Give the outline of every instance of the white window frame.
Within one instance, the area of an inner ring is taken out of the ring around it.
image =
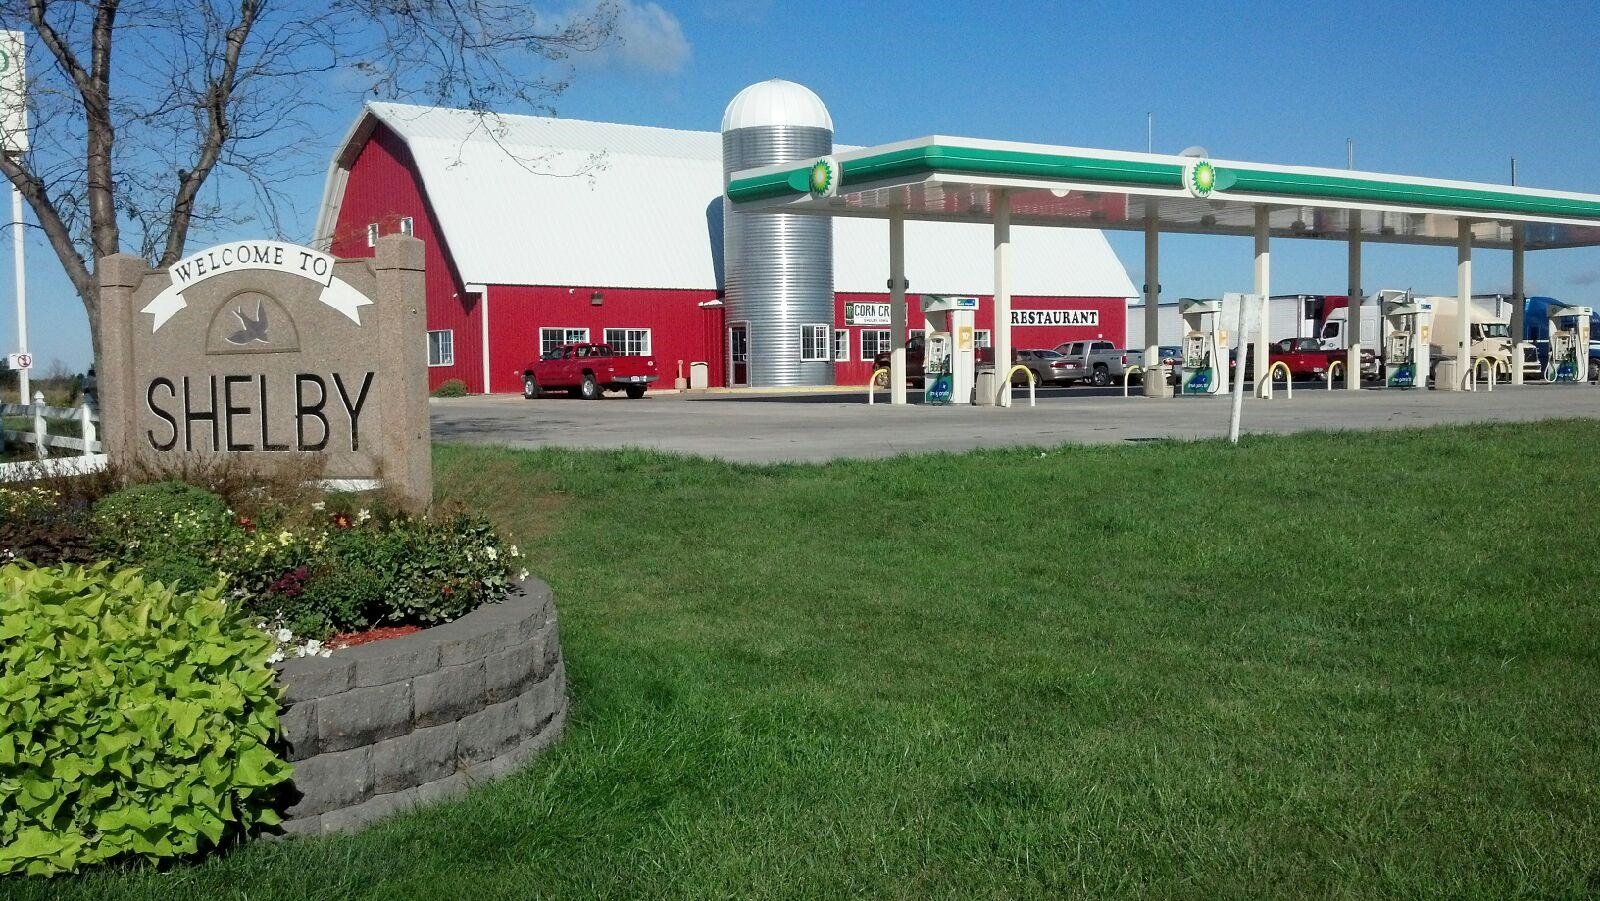
[[[986,329],[979,329],[974,331],[974,348],[985,348],[992,347],[992,330]]]
[[[453,329],[427,330],[428,342],[428,364],[429,368],[449,367],[454,365],[453,336]],[[441,354],[441,362],[434,362],[434,338],[437,334],[447,336],[444,342],[448,354]]]
[[[378,223],[374,222],[368,224],[366,228],[366,242],[368,247],[375,247],[377,238],[379,237],[379,227]]]
[[[833,362],[848,362],[850,358],[850,329],[836,329],[834,331]]]
[[[621,355],[638,356],[650,356],[652,352],[652,334],[650,328],[622,327],[607,327],[602,330],[603,342]],[[643,338],[638,353],[631,352],[628,346],[629,336],[634,333],[642,334]],[[623,340],[619,343],[612,339],[612,332],[623,332]]]
[[[925,337],[926,333],[926,329],[922,328],[910,328],[907,333],[908,341],[918,337]]]
[[[863,328],[860,333],[860,343],[861,361],[871,362],[879,352],[891,349],[891,330],[887,328]],[[869,352],[867,348],[867,342],[869,334],[875,337],[873,350]],[[879,339],[882,343],[880,347],[878,343]]]
[[[830,362],[832,355],[832,342],[831,326],[825,323],[800,325],[800,362]]]
[[[413,217],[408,217],[399,218],[399,232],[404,235],[410,236],[414,235],[414,222]]]
[[[555,326],[557,327],[540,327],[539,332],[540,349],[539,354],[541,358],[556,347],[573,344],[580,344],[589,343],[589,329],[585,328]],[[553,346],[547,348],[545,334],[549,331],[557,331],[562,332],[562,338]]]

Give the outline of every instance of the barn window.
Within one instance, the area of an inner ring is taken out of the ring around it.
[[[634,328],[606,328],[604,332],[604,341],[618,354],[629,356],[648,356],[652,353],[651,342],[651,333],[650,329]]]
[[[379,235],[379,227],[377,223],[371,223],[367,225],[366,234],[366,242],[368,247],[375,247],[377,239]]]
[[[540,329],[540,351],[542,356],[561,346],[569,344],[588,343],[589,331],[585,328],[546,327]]]
[[[413,235],[414,231],[413,217],[402,217],[399,221],[399,229],[401,234],[409,236]]]
[[[427,332],[428,344],[428,363],[430,367],[450,366],[454,365],[453,352],[453,330],[437,330]]]
[[[835,362],[848,362],[850,358],[849,349],[849,331],[845,329],[834,329],[833,358]]]
[[[925,335],[925,329],[908,329],[908,340],[915,340],[923,338]]]
[[[824,324],[801,325],[801,361],[806,362],[827,362],[830,358],[830,327]]]
[[[861,360],[871,362],[879,353],[890,351],[891,337],[891,332],[887,329],[864,329],[861,333]]]
[[[975,347],[982,348],[986,348],[991,347],[991,330],[976,330],[974,334],[974,341]]]

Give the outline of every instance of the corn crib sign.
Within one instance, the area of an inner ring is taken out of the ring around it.
[[[150,271],[138,256],[109,256],[99,267],[102,343],[99,373],[103,442],[112,459],[172,468],[185,462],[242,456],[257,470],[302,465],[306,455],[318,455],[328,479],[381,480],[415,507],[425,507],[431,497],[430,440],[427,405],[423,244],[413,237],[394,235],[379,239],[374,259],[340,260],[310,248],[268,240],[230,242],[195,253],[165,271]]]

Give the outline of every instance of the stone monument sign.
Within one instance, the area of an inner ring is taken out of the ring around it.
[[[268,240],[231,241],[193,254],[164,271],[150,271],[141,258],[120,254],[104,259],[99,266],[102,347],[99,376],[104,446],[116,458],[162,468],[226,456],[241,457],[258,470],[290,465],[302,468],[309,455],[321,463],[324,479],[379,480],[414,507],[426,507],[431,497],[430,436],[427,405],[423,243],[410,236],[380,237],[374,259],[340,260],[310,248]]]

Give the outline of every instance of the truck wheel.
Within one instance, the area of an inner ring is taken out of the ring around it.
[[[579,390],[580,395],[583,399],[590,400],[594,400],[603,399],[604,393],[600,385],[592,374],[585,374]]]
[[[1093,371],[1091,381],[1094,386],[1099,387],[1108,387],[1111,383],[1111,379],[1108,368],[1105,364],[1096,364]]]
[[[540,389],[534,376],[530,375],[525,375],[523,381],[523,395],[525,399],[537,399],[540,395]]]
[[[881,389],[885,389],[889,388],[890,375],[888,369],[879,369],[874,372],[872,379],[873,388]]]
[[[631,399],[639,399],[645,396],[647,388],[643,385],[628,385],[625,389],[626,396]]]

